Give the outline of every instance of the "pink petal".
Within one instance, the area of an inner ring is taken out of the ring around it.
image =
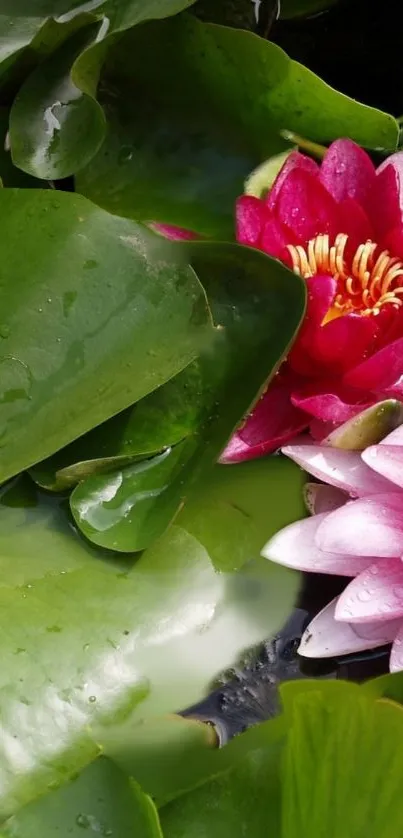
[[[384,445],[403,446],[403,425],[401,425],[388,434],[379,444]]]
[[[383,444],[370,446],[362,452],[362,459],[370,468],[390,481],[398,486],[403,488],[403,447],[400,445]]]
[[[246,420],[245,424],[235,432],[220,458],[220,463],[230,463],[257,458],[275,450],[282,444],[292,438],[307,426],[307,418],[302,412],[293,407],[290,400],[290,390],[296,378],[284,372],[280,372],[272,381],[268,388]]]
[[[317,377],[319,373],[317,358],[312,356],[312,347],[314,343],[317,330],[321,328],[321,324],[333,302],[337,286],[336,280],[328,276],[317,275],[306,280],[307,290],[307,310],[301,327],[293,347],[288,357],[288,363],[294,371],[302,375]]]
[[[335,425],[343,423],[371,405],[373,401],[358,402],[351,403],[351,392],[349,388],[345,388],[336,380],[319,380],[312,384],[308,381],[303,389],[292,393],[292,403],[312,416],[324,422],[331,422]]]
[[[374,230],[366,213],[360,204],[352,198],[348,198],[340,202],[338,206],[340,218],[340,231],[349,235],[349,240],[347,244],[346,253],[352,259],[356,250],[359,245],[374,237]]]
[[[378,169],[374,186],[369,201],[369,209],[378,237],[402,223],[403,219],[403,155],[401,151],[386,159]]]
[[[328,367],[330,375],[343,373],[363,361],[371,350],[373,343],[378,331],[376,317],[363,317],[358,314],[351,313],[332,320],[320,328],[316,330],[314,344],[312,351],[321,363]]]
[[[336,620],[342,620],[351,623],[386,621],[397,618],[403,618],[403,563],[400,558],[393,558],[379,560],[365,569],[349,584],[340,597],[336,607],[335,616]]]
[[[243,195],[237,199],[236,206],[236,237],[238,242],[242,244],[251,246],[258,247],[260,240],[263,227],[268,215],[264,203],[256,197]]]
[[[376,170],[370,158],[366,152],[349,139],[339,139],[331,144],[325,155],[321,165],[319,178],[328,191],[337,202],[350,198],[354,199],[360,203],[365,204],[372,189],[376,176]]]
[[[403,338],[400,338],[377,352],[369,358],[357,366],[352,369],[344,376],[343,381],[347,386],[377,392],[382,391],[394,384],[403,375]]]
[[[320,526],[317,533],[317,544],[322,550],[347,554],[391,558],[400,556],[403,551],[403,495],[396,493],[374,495],[351,502],[329,514]]]
[[[291,268],[291,257],[286,249],[286,245],[290,240],[291,233],[280,224],[274,216],[265,222],[262,233],[260,243],[260,248],[268,254],[278,259],[281,259],[289,264]]]
[[[376,318],[379,326],[379,335],[376,348],[377,351],[382,348],[389,345],[403,336],[403,308],[396,309],[391,306],[384,306]]]
[[[384,238],[382,243],[385,248],[388,249],[391,255],[403,259],[403,225],[399,223],[399,225],[390,230],[388,230]]]
[[[173,240],[194,240],[200,238],[198,234],[192,231],[172,225],[156,223],[157,222],[153,222],[148,225],[154,230],[167,238]]]
[[[277,199],[275,210],[278,220],[289,227],[297,238],[307,242],[319,234],[327,233],[334,238],[340,230],[340,221],[337,208],[337,204],[317,178],[308,172],[301,169],[293,169],[284,181]]]
[[[390,491],[390,483],[382,477],[377,475],[362,461],[359,452],[330,448],[319,445],[309,445],[292,444],[282,448],[283,453],[297,463],[303,469],[324,482],[343,490],[353,495],[364,495]],[[336,550],[334,552],[345,552]]]
[[[395,672],[403,670],[403,624],[402,622],[396,634],[392,647],[390,659],[390,671]]]
[[[337,424],[333,421],[323,422],[320,420],[313,417],[309,425],[309,431],[311,436],[314,441],[321,442],[334,431]]]
[[[401,625],[401,620],[395,620],[355,625],[351,625],[346,622],[339,622],[335,620],[335,613],[337,602],[337,597],[323,609],[311,622],[302,637],[298,651],[300,655],[311,658],[322,657],[334,657],[358,652],[379,647],[391,642],[394,638]]]
[[[349,500],[349,496],[343,491],[332,486],[316,483],[307,482],[304,486],[303,491],[305,504],[310,514],[317,515],[323,512],[329,513],[343,505]]]
[[[301,169],[308,172],[317,177],[319,174],[319,167],[317,163],[310,158],[294,150],[289,156],[276,178],[272,187],[264,200],[270,209],[274,209],[276,202],[282,186],[289,173],[295,169]]]
[[[351,577],[359,573],[371,563],[370,559],[359,556],[347,556],[322,551],[315,545],[315,537],[318,527],[326,517],[326,512],[291,524],[278,532],[265,546],[261,552],[264,557],[279,564],[298,570],[347,576]]]

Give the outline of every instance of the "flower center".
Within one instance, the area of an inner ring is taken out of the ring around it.
[[[306,279],[318,274],[329,274],[337,280],[337,291],[331,308],[324,322],[351,312],[359,313],[365,316],[379,314],[383,305],[390,304],[398,308],[403,305],[403,261],[390,255],[388,250],[381,251],[376,243],[370,240],[359,246],[352,257],[345,254],[349,235],[339,234],[335,239],[334,244],[330,245],[329,235],[322,234],[309,241],[306,249],[299,245],[286,245],[291,257],[294,272]]]

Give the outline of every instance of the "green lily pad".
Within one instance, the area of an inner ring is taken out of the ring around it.
[[[254,551],[238,554],[236,572],[222,571],[202,541],[180,526],[171,527],[161,540],[137,559],[106,558],[74,533],[64,511],[51,499],[36,495],[32,482],[3,492],[0,505],[0,631],[2,638],[2,664],[0,676],[0,711],[3,725],[0,740],[0,819],[13,815],[17,809],[70,779],[98,755],[102,730],[130,719],[139,723],[150,717],[165,714],[198,701],[219,672],[231,665],[244,648],[255,644],[279,627],[292,605],[298,578],[260,558],[250,562]]]
[[[200,365],[195,361],[183,371],[131,407],[91,431],[54,455],[31,469],[30,474],[41,487],[54,491],[62,491],[93,475],[108,472],[125,466],[137,459],[144,459],[160,452],[165,448],[176,444],[197,430],[203,410],[205,394],[200,377]]]
[[[204,293],[182,250],[134,223],[109,215],[78,195],[50,191],[2,189],[0,193],[0,215],[2,222],[0,252],[4,280],[0,293],[0,420],[1,424],[0,473],[1,481],[51,454],[88,430],[152,391],[186,366],[214,334]]]
[[[77,188],[97,203],[121,215],[179,225],[204,235],[219,238],[233,236],[233,206],[248,174],[264,161],[290,147],[280,134],[285,128],[324,144],[346,134],[364,146],[396,150],[399,129],[394,118],[357,102],[332,89],[310,71],[291,59],[276,45],[245,31],[202,22],[186,14],[162,22],[153,22],[127,32],[115,47],[111,46],[101,78],[99,99],[105,110],[108,126],[107,135],[101,149],[77,177]]]
[[[222,765],[214,777],[162,807],[159,813],[165,838],[241,838],[247,834],[257,838],[309,838],[328,835],[354,838],[400,838],[403,827],[403,816],[400,799],[403,770],[401,755],[403,740],[403,709],[391,700],[375,700],[360,687],[342,682],[291,682],[280,686],[285,710],[281,738],[270,737],[270,727],[277,724],[277,719],[258,726],[237,738],[237,746],[253,732],[253,745],[246,752],[242,763]]]
[[[190,243],[182,245],[205,288],[214,319],[218,326],[215,341],[186,372],[192,381],[197,366],[201,407],[195,432],[171,450],[144,464],[136,464],[107,474],[90,477],[75,489],[71,498],[71,508],[76,522],[88,539],[101,546],[123,551],[139,550],[149,545],[166,527],[188,495],[191,488],[215,462],[238,422],[245,415],[288,349],[303,314],[305,286],[281,264],[256,251],[229,244]]]
[[[150,798],[114,764],[102,756],[89,766],[75,779],[70,783],[27,806],[5,824],[2,833],[3,838],[75,838],[82,838],[85,829],[90,834],[95,834],[103,838],[128,838],[133,835],[137,838],[161,838],[158,815]]]
[[[92,158],[105,137],[105,118],[102,108],[95,99],[100,71],[110,43],[118,33],[147,20],[158,19],[177,13],[192,4],[194,0],[135,0],[95,0],[95,2],[76,4],[56,2],[52,4],[52,15],[58,15],[56,23],[40,16],[33,18],[34,28],[28,27],[27,34],[37,34],[31,48],[38,50],[40,34],[50,44],[45,51],[47,58],[41,61],[24,82],[12,106],[10,121],[10,143],[14,163],[24,171],[39,178],[63,178],[74,173]],[[43,28],[38,35],[38,26],[44,21]],[[58,49],[58,41],[67,39]],[[39,49],[44,52],[42,42]]]
[[[84,0],[77,2],[73,0],[2,0],[0,15],[0,65],[8,59],[22,52],[49,23],[53,24],[52,18],[67,29],[70,24],[76,25],[77,18],[79,27],[83,20],[104,21],[104,33],[100,32],[102,37],[121,31],[149,19],[156,19],[175,14],[193,4],[194,0],[149,0],[146,4],[141,0],[121,0],[117,3],[113,0]]]
[[[351,838],[399,838],[403,830],[403,812],[399,802],[403,773],[401,750],[403,742],[403,711],[400,705],[385,700],[375,701],[356,685],[332,681],[323,686],[314,681],[302,688],[292,682],[282,686],[281,692],[289,728],[282,769],[282,836],[289,838],[309,838],[313,835],[347,835]]]

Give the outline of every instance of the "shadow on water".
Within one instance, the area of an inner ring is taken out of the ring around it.
[[[203,701],[184,711],[182,715],[199,717],[213,721],[223,742],[254,724],[276,715],[279,709],[278,686],[282,681],[309,678],[341,678],[359,682],[388,672],[389,646],[363,653],[336,658],[318,660],[303,658],[297,654],[300,639],[306,627],[315,614],[345,587],[346,579],[316,574],[306,574],[297,606],[292,613],[281,631],[270,641],[265,642],[249,661],[231,671],[219,686]]]

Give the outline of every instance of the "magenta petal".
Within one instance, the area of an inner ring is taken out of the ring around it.
[[[383,558],[392,558],[400,556],[403,551],[403,495],[396,493],[375,495],[350,502],[335,511],[330,513],[319,527],[316,538],[317,544],[322,550],[351,555],[373,556]]]
[[[325,155],[320,168],[320,180],[337,202],[350,198],[354,199],[360,203],[365,204],[373,186],[376,176],[376,170],[368,154],[350,139],[338,139],[331,144]]]
[[[308,424],[306,416],[300,411],[293,407],[290,400],[290,390],[294,382],[294,378],[280,372],[270,384],[268,389],[259,401],[243,426],[235,432],[220,458],[220,463],[230,463],[257,458],[271,452],[303,430]]]
[[[309,512],[313,515],[317,515],[323,512],[329,513],[343,505],[349,500],[348,494],[335,487],[323,484],[315,483],[305,483],[304,488],[304,498],[305,504]]]
[[[338,207],[340,218],[340,227],[341,231],[349,236],[346,253],[352,258],[358,246],[369,239],[373,239],[374,235],[373,228],[366,213],[360,204],[353,199],[347,198],[339,203]]]
[[[270,209],[274,209],[276,202],[282,186],[289,173],[295,169],[302,169],[317,177],[319,174],[319,167],[317,163],[310,158],[294,150],[288,157],[285,163],[276,178],[272,187],[265,198],[265,202]]]
[[[279,221],[289,227],[297,238],[307,242],[317,235],[326,233],[334,238],[340,230],[340,221],[338,213],[337,204],[317,178],[308,172],[301,169],[293,169],[283,183],[276,203],[275,212]]]
[[[370,559],[359,556],[349,556],[324,552],[315,545],[315,536],[318,528],[326,516],[326,512],[291,524],[278,532],[265,546],[262,551],[262,555],[270,560],[294,569],[352,577],[359,573],[371,563]]]
[[[337,381],[319,381],[315,382],[315,386],[308,384],[303,391],[292,392],[292,403],[297,407],[305,411],[311,416],[325,423],[332,422],[334,427],[335,424],[340,424],[355,416],[359,412],[372,404],[373,400],[358,404],[348,402],[350,396],[348,390],[344,393],[342,388]]]
[[[391,642],[400,628],[401,620],[394,620],[356,625],[334,620],[337,603],[337,598],[324,608],[311,622],[302,637],[300,646],[298,650],[299,654],[306,657],[334,657],[379,647]]]
[[[390,491],[390,483],[382,477],[376,474],[362,461],[359,452],[342,450],[318,445],[309,445],[292,444],[282,448],[283,453],[292,459],[302,468],[319,479],[331,485],[348,492],[353,495],[364,495]],[[334,552],[345,552],[336,550]]]
[[[192,231],[172,225],[156,223],[157,222],[152,222],[149,226],[155,231],[159,233],[168,239],[181,241],[182,240],[194,240],[199,239],[199,235]]]
[[[399,380],[403,373],[403,338],[401,338],[386,346],[385,346],[365,361],[352,369],[344,376],[343,380],[346,385],[352,387],[376,392],[389,388]]]
[[[236,206],[236,237],[238,242],[242,244],[251,246],[258,247],[264,223],[267,217],[266,208],[263,202],[257,198],[244,195],[237,199]]]
[[[291,268],[291,262],[286,246],[290,239],[290,234],[287,235],[285,230],[275,217],[267,219],[263,227],[260,243],[260,248],[266,253],[278,259],[281,259],[289,262]]]
[[[381,237],[388,231],[402,223],[401,187],[403,183],[403,156],[401,152],[386,159],[378,169],[372,192],[368,201],[367,208],[377,236]]]
[[[383,240],[383,246],[394,256],[403,259],[403,225],[399,223],[399,225],[391,230],[389,230]]]
[[[307,279],[307,308],[305,317],[293,347],[288,357],[288,363],[295,372],[305,376],[318,377],[318,359],[312,355],[312,348],[315,343],[317,329],[321,329],[321,324],[332,304],[336,292],[337,284],[332,277],[319,275]]]
[[[403,488],[403,445],[383,444],[370,446],[360,454],[364,462],[373,470],[382,475],[392,483]]]
[[[340,374],[363,361],[370,351],[378,331],[376,317],[363,317],[358,314],[351,313],[332,320],[316,331],[314,344],[312,351],[322,363],[328,367],[330,374]]]
[[[390,671],[395,672],[403,670],[403,620],[396,634],[392,647],[390,659]]]
[[[349,584],[340,597],[336,607],[335,618],[352,623],[372,622],[403,618],[403,562],[398,558],[379,560],[365,569]]]

